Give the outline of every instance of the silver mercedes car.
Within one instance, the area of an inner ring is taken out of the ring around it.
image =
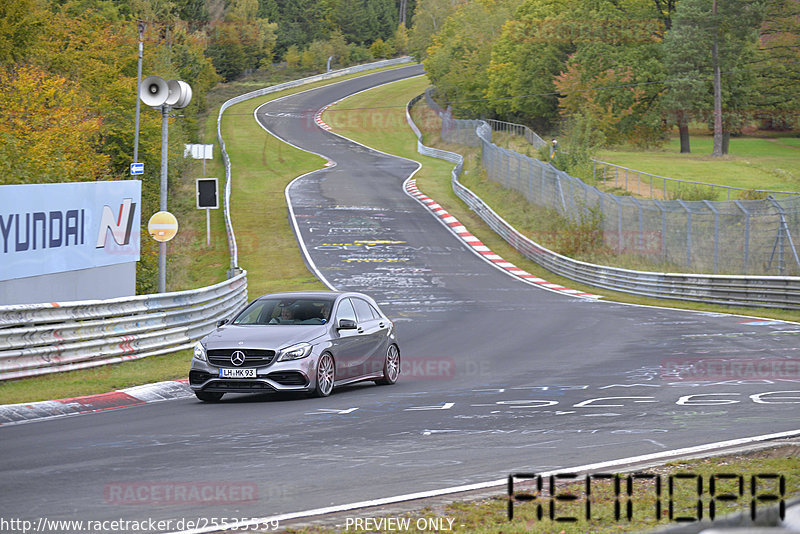
[[[395,384],[400,372],[400,353],[394,325],[372,298],[362,293],[316,291],[269,294],[256,299],[230,321],[221,321],[217,329],[196,343],[189,375],[189,384],[201,401],[213,402],[220,400],[225,393],[249,393],[283,391],[307,392],[319,397],[329,396],[335,387],[360,381],[373,380],[379,384]]]

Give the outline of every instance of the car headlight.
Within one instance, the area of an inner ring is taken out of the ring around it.
[[[277,361],[284,361],[295,360],[307,357],[311,353],[312,345],[308,343],[300,343],[286,348],[280,351],[280,355]]]
[[[200,361],[207,361],[206,349],[201,342],[197,342],[194,347],[194,358]]]

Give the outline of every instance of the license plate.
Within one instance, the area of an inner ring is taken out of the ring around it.
[[[219,368],[219,378],[256,378],[257,376],[255,368]]]

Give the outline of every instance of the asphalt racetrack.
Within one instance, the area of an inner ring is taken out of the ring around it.
[[[367,88],[421,73],[420,66],[410,66],[329,85],[265,104],[256,111],[258,121],[274,135],[304,149],[328,157],[335,165],[299,178],[287,189],[293,212],[290,217],[309,256],[309,263],[332,287],[371,293],[398,325],[403,362],[401,379],[393,386],[360,385],[339,389],[329,398],[230,395],[217,405],[186,398],[107,412],[0,428],[0,479],[3,483],[2,517],[63,519],[238,518],[262,517],[504,478],[511,472],[539,472],[800,428],[800,383],[782,376],[782,363],[799,357],[800,325],[745,317],[615,304],[549,292],[507,275],[474,253],[420,203],[405,193],[402,184],[419,166],[413,162],[378,153],[318,128],[312,118],[324,106]],[[213,502],[138,500],[122,504],[120,491],[137,487],[168,487],[172,484],[245,489],[247,500],[234,490]],[[679,372],[688,361],[719,357],[729,360],[720,380],[698,381]],[[731,363],[770,362],[771,370],[756,378],[731,369]],[[241,257],[241,266],[272,259]],[[264,217],[283,217],[287,214],[264,213]]]

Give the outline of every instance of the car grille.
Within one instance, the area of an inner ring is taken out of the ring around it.
[[[266,377],[282,385],[291,386],[305,386],[308,382],[305,376],[298,372],[286,371],[288,372],[275,372],[271,373]]]
[[[208,361],[211,365],[225,367],[232,367],[231,356],[234,351],[242,351],[245,355],[245,361],[240,367],[260,367],[268,365],[272,363],[276,354],[274,350],[248,349],[213,349],[207,351],[207,355]]]
[[[274,391],[273,387],[266,383],[254,381],[242,380],[219,380],[211,383],[203,389],[204,391],[221,392],[227,391],[236,392],[261,391]]]

